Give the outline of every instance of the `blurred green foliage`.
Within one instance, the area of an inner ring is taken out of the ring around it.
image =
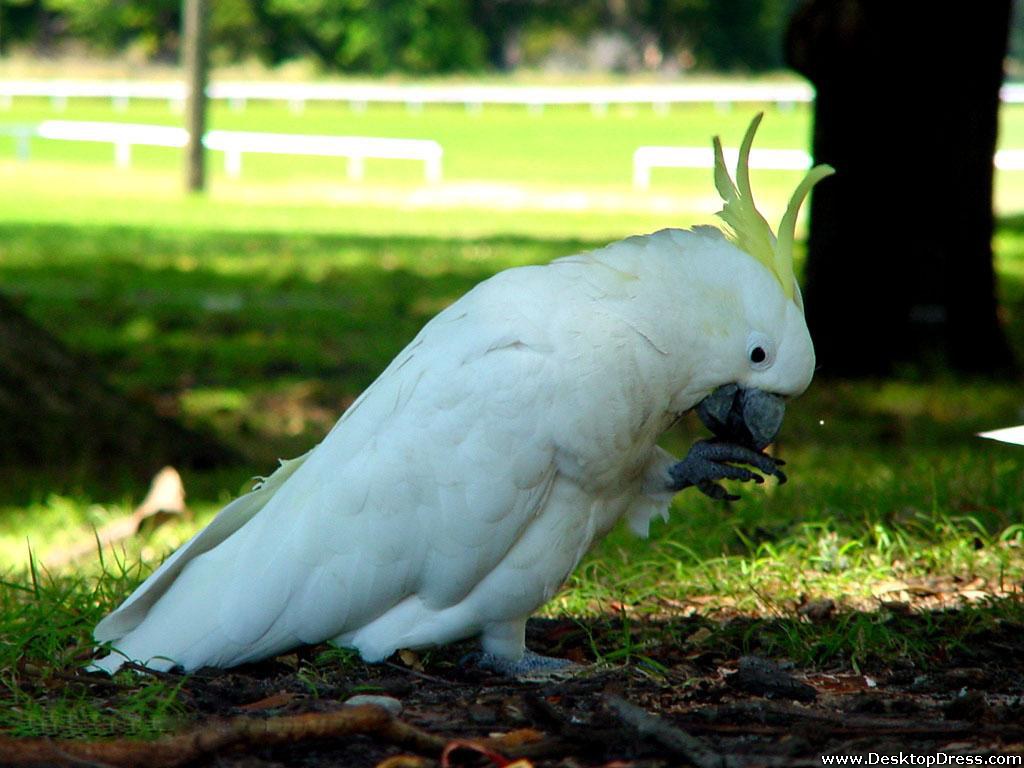
[[[484,58],[484,42],[481,33],[472,25],[469,0],[434,0],[370,2],[363,0],[270,0],[256,16],[257,24],[263,23],[267,49],[260,54],[275,61],[311,53],[325,69],[382,73],[391,70],[415,72],[442,72],[480,69]]]
[[[625,0],[566,3],[535,0],[248,0],[219,0],[211,4],[210,23],[215,62],[224,64],[255,57],[271,65],[298,58],[313,59],[323,70],[368,73],[403,72],[423,74],[503,69],[520,65],[535,66],[571,47],[577,60],[600,39],[616,38],[618,47],[629,49],[629,55],[607,54],[587,66],[598,69],[736,69],[760,71],[782,67],[781,40],[793,0]],[[151,60],[174,60],[180,47],[181,3],[177,0],[6,0],[0,7],[0,47],[23,46],[44,53],[72,44],[107,54],[128,50]]]

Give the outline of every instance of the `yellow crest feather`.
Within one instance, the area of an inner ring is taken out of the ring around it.
[[[750,123],[740,147],[734,184],[726,167],[721,143],[717,135],[713,140],[715,161],[714,172],[715,185],[724,202],[723,209],[718,214],[728,226],[730,238],[735,245],[764,265],[778,280],[787,298],[794,299],[796,286],[793,265],[793,244],[796,220],[801,204],[816,183],[835,172],[829,165],[818,165],[811,169],[793,193],[779,227],[778,238],[755,206],[749,180],[749,156],[755,134],[764,114],[759,112]]]

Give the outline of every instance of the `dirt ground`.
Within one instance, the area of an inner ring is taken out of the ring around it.
[[[739,655],[727,648],[694,647],[689,643],[648,646],[627,665],[599,670],[561,682],[516,683],[458,662],[473,646],[462,644],[420,656],[406,653],[383,665],[346,664],[318,665],[315,678],[303,673],[302,659],[316,656],[318,648],[234,670],[201,672],[186,681],[181,694],[198,723],[187,748],[169,756],[163,764],[253,768],[319,768],[326,766],[401,768],[416,766],[610,767],[823,765],[822,756],[860,755],[868,765],[918,764],[979,764],[991,756],[1024,755],[1024,627],[1001,623],[955,654],[917,665],[901,661],[858,671],[848,667],[810,671],[759,654]],[[528,645],[540,652],[588,663],[592,648],[622,637],[623,626],[615,621],[588,623],[534,619],[529,626]],[[416,732],[411,736],[377,724],[356,735],[324,731],[324,720],[357,695],[379,697],[368,701],[391,708],[396,719]],[[271,744],[250,729],[235,741],[214,746],[199,732],[222,719],[288,724],[289,734]],[[657,636],[685,637],[708,630],[706,619],[682,619]],[[92,756],[87,761],[62,764],[131,764],[135,758]],[[169,742],[163,747],[172,752],[180,748]],[[151,765],[152,755],[137,760]]]

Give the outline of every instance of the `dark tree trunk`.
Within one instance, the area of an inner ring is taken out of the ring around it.
[[[35,468],[70,476],[81,472],[129,474],[139,479],[148,478],[165,464],[200,469],[239,461],[239,456],[210,438],[157,415],[147,403],[131,400],[107,383],[98,365],[75,354],[21,313],[0,294],[0,469]]]
[[[1012,0],[985,0],[969,4],[923,4],[877,0],[809,0],[798,9],[789,26],[787,61],[816,86],[813,144],[814,161],[834,165],[838,174],[822,183],[813,194],[805,293],[808,319],[824,374],[864,375],[892,373],[905,363],[925,371],[941,366],[968,373],[1002,373],[1012,369],[1012,356],[998,319],[991,241],[993,230],[992,192],[998,109]]]
[[[183,13],[183,43],[182,57],[188,91],[186,109],[186,126],[189,136],[185,151],[186,189],[191,192],[202,192],[206,187],[205,152],[202,141],[205,133],[207,105],[206,89],[208,78],[208,13],[207,0],[184,0]]]

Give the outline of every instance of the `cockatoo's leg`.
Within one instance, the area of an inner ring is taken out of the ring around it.
[[[487,625],[481,635],[482,652],[466,655],[462,663],[471,663],[481,668],[514,678],[535,681],[553,680],[570,677],[585,667],[565,659],[544,656],[525,649],[525,638],[526,618]]]
[[[528,617],[517,619],[488,623],[481,632],[480,641],[484,654],[493,655],[510,659],[518,658],[525,650],[525,637],[526,625]]]
[[[740,445],[712,440],[706,440],[695,443],[684,459],[669,468],[669,489],[675,491],[694,486],[712,498],[736,501],[739,497],[727,492],[717,481],[722,480],[752,481],[756,483],[764,483],[763,476],[747,468],[734,464],[747,464],[766,474],[774,476],[782,483],[786,481],[786,476],[779,468],[784,462],[759,451]]]

